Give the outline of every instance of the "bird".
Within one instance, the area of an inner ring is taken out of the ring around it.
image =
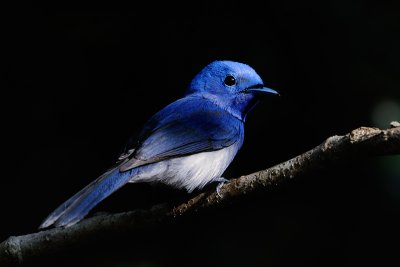
[[[204,188],[207,184],[217,182],[217,192],[220,196],[219,188],[227,181],[222,175],[243,145],[244,137],[244,125],[248,112],[254,108],[260,101],[263,95],[279,95],[278,92],[265,86],[262,79],[253,68],[246,64],[227,60],[217,60],[208,64],[193,78],[182,97],[163,108],[149,119],[144,125],[137,139],[120,154],[114,166],[59,206],[40,224],[39,229],[51,227],[69,227],[79,222],[100,202],[126,184],[142,182],[149,183],[161,183],[179,189],[185,190],[189,193]]]

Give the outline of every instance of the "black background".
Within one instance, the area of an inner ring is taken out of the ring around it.
[[[374,4],[342,0],[317,3],[276,1],[257,4],[246,1],[171,3],[160,6],[156,3],[138,6],[133,0],[130,4],[97,3],[85,6],[91,12],[64,12],[46,11],[47,4],[27,4],[3,10],[2,37],[2,64],[4,68],[2,82],[3,166],[0,178],[1,238],[33,232],[44,218],[58,205],[99,175],[112,164],[129,136],[137,131],[150,116],[169,103],[180,97],[195,74],[214,59],[226,59],[247,63],[257,71],[267,85],[283,93],[281,99],[267,99],[247,117],[245,145],[225,174],[228,179],[262,169],[295,156],[319,144],[328,136],[346,133],[359,126],[388,126],[391,120],[400,119],[400,16],[398,0]],[[160,229],[126,237],[121,243],[105,242],[96,246],[87,246],[41,261],[40,265],[67,266],[74,264],[91,264],[99,266],[179,266],[231,265],[270,266],[302,265],[306,266],[349,265],[372,263],[385,265],[396,259],[399,249],[400,179],[399,156],[346,163],[297,179],[272,192],[249,197],[225,209],[221,209]],[[100,204],[94,211],[118,212],[145,207],[186,195],[169,189],[144,185],[128,185]]]

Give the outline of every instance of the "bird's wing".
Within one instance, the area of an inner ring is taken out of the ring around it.
[[[120,171],[125,171],[143,165],[156,162],[162,160],[201,152],[218,150],[231,145],[237,142],[241,142],[243,135],[243,127],[242,122],[225,111],[207,100],[193,97],[186,97],[171,104],[151,118],[145,126],[138,143],[136,147],[129,156],[125,157],[126,163],[121,165]]]

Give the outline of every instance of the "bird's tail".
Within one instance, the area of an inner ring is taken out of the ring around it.
[[[120,172],[118,166],[106,172],[62,204],[45,219],[39,227],[39,229],[45,228],[53,225],[57,227],[65,226],[66,227],[70,226],[80,221],[93,208],[100,202],[129,181],[133,174],[129,171],[125,172]]]

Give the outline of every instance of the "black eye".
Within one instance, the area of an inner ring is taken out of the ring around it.
[[[234,76],[230,75],[226,76],[226,77],[224,81],[225,85],[230,86],[232,86],[236,84],[236,80]]]

